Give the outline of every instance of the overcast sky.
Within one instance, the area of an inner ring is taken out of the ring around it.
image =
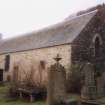
[[[66,18],[71,14],[81,10],[83,10],[89,7],[105,2],[105,0],[0,0],[0,33],[2,33],[4,38],[14,37],[18,35],[40,29],[47,26],[54,24],[61,21]]]

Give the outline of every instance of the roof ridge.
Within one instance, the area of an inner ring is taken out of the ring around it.
[[[71,17],[71,18],[67,20],[65,18],[65,21],[70,21],[74,19],[78,18],[82,16],[88,15],[94,12],[98,12],[98,9],[96,9],[96,10],[85,13],[80,15],[76,15],[75,17]]]

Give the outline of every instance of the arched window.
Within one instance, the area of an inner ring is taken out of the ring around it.
[[[96,57],[100,57],[101,53],[101,47],[103,42],[101,36],[98,34],[96,34],[93,38],[94,51],[94,56]]]

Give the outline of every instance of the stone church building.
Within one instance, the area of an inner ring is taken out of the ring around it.
[[[24,75],[26,71],[30,71],[31,67],[33,67],[35,71],[35,75],[36,81],[39,77],[39,71],[42,70],[42,80],[46,82],[47,75],[47,71],[50,66],[51,65],[55,63],[53,59],[58,53],[62,59],[61,64],[65,66],[65,69],[69,67],[73,64],[80,63],[91,62],[95,64],[96,66],[96,70],[97,78],[101,78],[98,80],[101,81],[104,74],[105,52],[105,8],[100,8],[102,9],[98,9],[83,14],[77,15],[74,17],[69,18],[59,23],[47,28],[34,32],[18,37],[9,39],[0,40],[0,81],[7,81],[8,77],[8,76],[12,75],[12,72],[14,68],[14,66],[18,65],[21,73],[20,74],[20,79]]]

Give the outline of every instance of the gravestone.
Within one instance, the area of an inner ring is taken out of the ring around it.
[[[83,69],[84,75],[84,83],[81,93],[81,98],[84,100],[95,100],[96,98],[96,84],[94,70],[94,65],[90,63],[89,63],[85,64],[85,65]]]
[[[58,54],[56,58],[54,58],[56,61],[56,63],[49,68],[48,77],[48,81],[47,96],[47,101],[48,103],[46,104],[51,105],[57,105],[64,102],[65,98],[66,91],[65,86],[66,78],[66,74],[65,69],[59,62],[61,59]]]
[[[90,63],[87,63],[84,68],[83,70],[84,74],[84,83],[81,93],[81,104],[84,105],[99,105],[99,104],[96,99],[97,95],[96,87],[95,72],[94,65]]]

